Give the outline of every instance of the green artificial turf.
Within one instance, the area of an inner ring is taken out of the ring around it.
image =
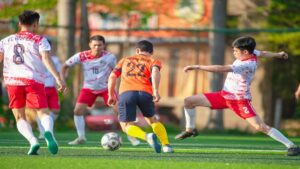
[[[200,168],[211,169],[209,168],[235,169],[268,169],[266,168],[275,169],[300,169],[300,156],[296,157],[287,157],[285,147],[279,143],[266,136],[244,135],[239,136],[233,135],[212,135],[208,134],[179,141],[174,140],[174,135],[170,135],[170,141],[175,151],[174,154],[156,153],[144,142],[140,145],[136,147],[131,146],[124,134],[121,134],[123,139],[123,144],[119,150],[113,151],[104,151],[100,145],[101,136],[105,133],[87,133],[88,144],[76,146],[70,146],[66,144],[77,136],[75,132],[60,132],[55,134],[59,144],[59,151],[57,155],[51,155],[47,150],[45,141],[41,140],[40,156],[29,156],[26,154],[29,148],[29,144],[17,131],[13,132],[6,132],[0,131],[0,169],[52,169],[56,168],[69,169],[85,168],[89,169],[104,168],[111,169],[116,168],[127,169],[157,169],[164,168],[169,169]],[[300,144],[300,137],[290,139],[294,142]]]

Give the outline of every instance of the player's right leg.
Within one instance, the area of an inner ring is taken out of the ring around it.
[[[185,131],[184,131],[177,135],[175,137],[176,140],[181,140],[190,137],[194,137],[198,135],[198,132],[195,127],[195,108],[198,106],[207,107],[211,107],[211,103],[210,102],[205,95],[201,94],[197,94],[199,95],[195,95],[187,97],[184,100],[184,111],[186,123],[185,127]]]
[[[36,109],[37,115],[38,115],[42,125],[45,131],[44,133],[44,137],[46,141],[48,148],[49,152],[53,154],[57,154],[58,150],[58,145],[56,140],[54,136],[53,128],[54,124],[54,121],[50,115],[49,115],[50,113],[48,109],[49,108],[39,108],[41,109]]]
[[[87,106],[89,105],[82,103],[76,103],[74,110],[74,121],[78,137],[74,140],[68,143],[70,145],[77,145],[86,143],[85,128],[84,114],[87,109]]]
[[[58,145],[55,139],[53,131],[53,119],[50,117],[49,112],[46,95],[44,85],[39,83],[35,83],[27,86],[25,87],[26,91],[26,106],[29,108],[35,109],[36,112],[41,121],[42,126],[45,130],[44,136],[47,143],[48,149],[52,154],[56,154],[58,151]]]
[[[78,136],[76,139],[68,143],[70,145],[75,145],[82,144],[86,143],[85,128],[85,126],[84,115],[87,110],[88,105],[90,108],[94,103],[96,101],[97,95],[93,93],[94,92],[90,89],[83,88],[81,90],[76,103],[74,110],[74,121]]]

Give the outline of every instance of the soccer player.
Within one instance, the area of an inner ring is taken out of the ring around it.
[[[160,99],[159,91],[158,91],[160,80],[160,76],[161,62],[157,59],[153,57],[153,43],[143,40],[138,42],[136,48],[136,55],[126,57],[120,60],[110,75],[108,83],[109,97],[107,102],[111,105],[115,105],[117,101],[117,97],[115,91],[116,82],[117,78],[121,76],[121,82],[120,82],[118,107],[119,111],[119,120],[123,130],[127,135],[147,141],[154,149],[156,153],[161,153],[161,146],[158,141],[157,137],[158,137],[163,147],[163,152],[169,153],[173,152],[172,146],[170,146],[166,130],[163,124],[158,121],[155,117],[155,111],[154,102],[158,102]],[[154,132],[155,133],[146,133],[139,127],[134,124],[136,117],[136,107],[138,106],[146,120],[151,126]]]
[[[255,50],[256,44],[255,40],[251,37],[247,36],[239,37],[232,43],[233,49],[233,54],[236,59],[232,65],[191,65],[184,68],[185,73],[191,70],[201,70],[211,72],[228,73],[224,85],[223,90],[214,92],[195,95],[188,97],[184,99],[184,107],[186,119],[186,130],[176,136],[175,139],[183,139],[192,136],[196,136],[197,132],[195,128],[194,115],[196,106],[209,107],[212,109],[220,109],[229,108],[236,114],[243,119],[244,119],[253,127],[258,131],[260,131],[266,134],[275,140],[283,144],[287,147],[288,151],[287,156],[296,156],[300,154],[300,148],[284,136],[280,131],[265,124],[261,118],[256,113],[251,103],[250,85],[255,73],[257,66],[257,57],[262,56],[270,58],[278,58],[287,59],[288,55],[284,52],[274,53],[266,52],[262,52]]]
[[[50,115],[55,123],[55,121],[58,118],[58,114],[60,109],[60,103],[58,93],[55,86],[55,79],[48,70],[47,72],[46,70],[45,89],[48,107],[50,111]],[[61,64],[59,59],[57,56],[52,53],[50,53],[51,57],[57,72],[59,72],[61,68]],[[40,139],[44,139],[44,133],[45,131],[39,119],[40,118],[36,118],[37,125],[40,133],[38,137]],[[52,44],[50,40],[48,39],[50,46],[52,46]]]
[[[28,152],[29,155],[37,155],[40,145],[37,139],[33,134],[31,125],[26,121],[25,114],[25,107],[32,108],[36,111],[45,130],[44,136],[46,140],[49,151],[53,154],[58,153],[58,146],[53,134],[53,119],[49,116],[49,112],[44,88],[45,70],[45,65],[54,77],[58,86],[59,91],[65,91],[65,83],[60,78],[54,67],[49,55],[51,48],[46,38],[43,37],[34,33],[38,29],[40,14],[33,11],[24,11],[19,17],[20,32],[9,36],[0,41],[0,61],[4,63],[3,74],[4,78],[4,82],[7,88],[9,99],[9,107],[11,108],[15,118],[18,131],[30,142],[30,148]]]
[[[116,64],[116,58],[113,54],[109,52],[104,50],[105,46],[105,41],[104,37],[99,35],[95,35],[90,38],[89,44],[90,50],[84,51],[77,53],[67,60],[63,65],[60,74],[61,78],[64,79],[67,71],[70,67],[76,64],[82,64],[82,68],[84,76],[84,83],[77,100],[74,110],[74,121],[78,136],[76,139],[68,143],[70,145],[76,145],[86,143],[84,114],[88,106],[91,107],[94,103],[97,97],[102,97],[106,105],[107,105],[108,96],[107,81],[109,75],[115,66]]]
[[[298,101],[300,97],[300,83],[296,91],[295,92],[295,96]]]

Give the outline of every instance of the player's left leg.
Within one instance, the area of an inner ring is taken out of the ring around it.
[[[38,151],[40,147],[40,145],[38,141],[34,135],[33,134],[31,125],[26,121],[25,112],[25,108],[22,108],[18,109],[12,109],[12,111],[16,120],[17,130],[18,128],[19,133],[20,133],[28,140],[30,144],[30,148],[27,154],[30,155],[38,155]]]
[[[132,145],[134,146],[138,146],[140,143],[140,141],[135,137],[131,136],[127,134],[127,138]],[[126,130],[126,128],[124,124],[122,123],[120,123],[121,128],[123,132],[127,133]]]
[[[16,121],[16,125],[19,132],[21,134],[28,140],[30,144],[30,148],[28,152],[28,155],[37,155],[40,147],[39,143],[35,136],[33,134],[31,125],[27,122],[25,112],[25,108],[27,99],[26,97],[27,95],[26,86],[12,86],[6,85],[9,98],[9,107],[11,108]]]
[[[263,122],[259,116],[256,116],[248,118],[245,120],[258,131],[260,131],[266,134],[275,140],[283,144],[287,147],[288,150],[287,155],[290,156],[296,156],[300,155],[300,148],[292,142],[279,131],[275,128],[273,128],[267,125]]]
[[[287,138],[279,131],[276,129],[271,127],[264,123],[262,119],[258,116],[254,109],[249,100],[245,100],[243,101],[228,101],[229,107],[231,109],[238,115],[244,119],[253,127],[258,131],[262,132],[266,134],[275,140],[283,144],[288,148],[288,152],[287,155],[290,156],[295,156],[300,155],[300,149],[292,142]]]

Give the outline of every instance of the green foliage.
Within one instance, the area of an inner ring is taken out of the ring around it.
[[[28,2],[23,4],[23,2],[21,1],[16,1],[10,6],[4,7],[4,8],[0,10],[0,18],[4,19],[8,19],[17,16],[25,10],[39,10],[50,9],[56,6],[57,2],[57,0],[28,0]]]
[[[283,50],[289,53],[289,60],[275,59],[265,59],[267,66],[271,68],[272,72],[267,72],[269,77],[272,82],[273,86],[272,86],[277,95],[285,99],[289,99],[294,97],[293,94],[300,81],[300,69],[299,65],[300,61],[300,51],[299,47],[300,43],[298,42],[300,37],[300,33],[290,33],[286,34],[274,34],[264,35],[265,39],[265,44],[269,45],[267,48],[273,51],[281,51]]]
[[[272,0],[269,11],[270,11],[269,14],[268,20],[270,28],[271,27],[292,28],[299,28],[300,22],[300,17],[299,13],[300,5],[299,0]]]
[[[300,60],[300,40],[300,32],[289,32],[291,33],[269,34],[261,34],[264,38],[267,49],[275,51],[280,51],[285,50],[289,55],[289,60],[285,61],[274,59],[270,59],[266,60],[266,65],[270,68],[271,72],[267,72],[267,76],[271,77],[273,90],[276,94],[278,96],[285,99],[292,99],[294,91],[297,85],[300,81],[300,70],[299,66]],[[300,22],[300,15],[296,15],[294,14],[299,13],[300,5],[299,1],[295,0],[272,0],[269,9],[268,24],[267,24],[269,28],[285,28],[299,28]]]

